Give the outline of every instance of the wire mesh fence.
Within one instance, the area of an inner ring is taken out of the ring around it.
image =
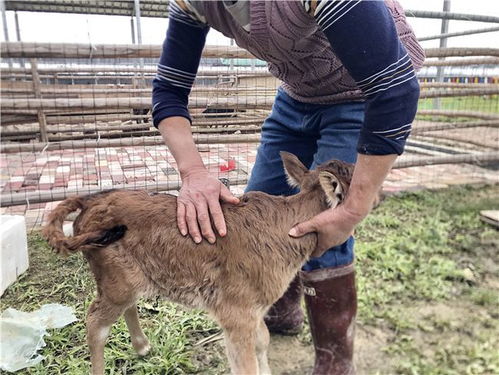
[[[8,42],[1,45],[1,173],[0,182],[2,213],[24,214],[30,227],[37,227],[56,203],[68,196],[113,188],[139,189],[175,192],[181,185],[176,163],[151,120],[151,82],[161,50],[160,45],[94,45]],[[383,187],[390,192],[422,187],[433,188],[455,184],[497,182],[496,168],[499,155],[499,50],[491,48],[445,48],[425,50],[428,58],[419,75],[422,90],[418,114],[405,151]],[[189,102],[189,109],[193,117],[192,132],[204,162],[210,172],[229,182],[234,193],[242,193],[254,163],[262,124],[271,109],[279,81],[271,76],[263,62],[256,59],[245,51],[233,46],[206,46]],[[438,80],[438,71],[443,71],[443,79]]]

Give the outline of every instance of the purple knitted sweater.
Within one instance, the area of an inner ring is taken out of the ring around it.
[[[282,81],[282,87],[290,96],[299,101],[308,103],[327,104],[363,98],[362,93],[339,58],[333,51],[329,42],[312,15],[307,13],[302,3],[298,1],[250,1],[250,33],[243,29],[229,13],[222,1],[206,1],[202,3],[204,16],[209,25],[226,36],[235,40],[237,45],[247,50],[259,59],[267,61],[270,73]],[[398,35],[407,50],[415,68],[419,70],[424,60],[424,51],[418,43],[410,25],[406,21],[404,11],[398,2],[391,0],[384,1],[394,20]]]
[[[198,68],[201,54],[209,27],[216,29],[259,58],[267,61],[270,72],[282,81],[282,87],[294,99],[305,103],[328,104],[356,100],[366,100],[366,114],[357,149],[364,154],[401,154],[416,112],[419,89],[414,70],[420,68],[424,59],[424,54],[405,18],[403,10],[396,1],[330,0],[277,1],[261,0],[250,0],[249,5],[249,25],[241,25],[222,1],[191,2],[187,0],[172,0],[170,4],[170,20],[157,75],[153,83],[153,119],[156,126],[166,117],[183,116],[190,119],[187,109],[188,96]]]

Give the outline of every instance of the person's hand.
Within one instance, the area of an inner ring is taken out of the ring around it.
[[[220,205],[220,200],[230,203],[235,204],[239,203],[239,199],[232,195],[228,188],[223,185],[219,180],[212,176],[204,169],[194,170],[182,176],[182,184],[177,201],[177,222],[179,230],[183,236],[189,234],[196,243],[200,243],[203,237],[212,244],[216,242],[216,236],[211,224],[212,219],[217,232],[222,237],[226,235],[227,231],[225,220]]]
[[[309,233],[317,233],[317,247],[311,255],[315,257],[321,256],[326,251],[332,247],[343,244],[353,233],[356,226],[365,216],[348,210],[344,205],[340,205],[335,208],[329,209],[315,216],[309,220],[298,224],[289,231],[289,235],[296,238],[301,237]]]

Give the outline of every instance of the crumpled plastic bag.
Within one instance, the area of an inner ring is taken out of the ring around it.
[[[39,309],[35,311],[27,313],[11,308],[6,309],[0,316],[0,369],[12,372],[31,366],[38,364],[44,357],[36,352],[46,345],[42,337],[47,334],[46,329],[57,328],[61,328],[77,320],[71,307],[60,305],[62,304],[45,304]]]

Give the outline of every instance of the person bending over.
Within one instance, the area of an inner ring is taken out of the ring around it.
[[[314,375],[353,373],[353,349],[354,325],[357,305],[354,274],[353,229],[369,212],[382,183],[398,155],[402,153],[416,113],[419,87],[415,72],[423,63],[424,53],[406,20],[401,6],[396,1],[335,1],[317,0],[295,1],[203,1],[171,0],[168,29],[153,85],[153,119],[177,163],[182,182],[178,200],[178,228],[183,235],[189,234],[197,244],[204,238],[211,243],[227,232],[219,201],[237,203],[238,199],[206,169],[197,150],[190,130],[191,120],[187,108],[189,94],[194,81],[209,28],[216,29],[258,58],[267,62],[270,73],[282,81],[269,116],[263,123],[257,156],[246,191],[258,190],[275,195],[289,195],[297,192],[287,184],[279,151],[293,152],[308,168],[333,158],[356,164],[349,192],[343,204],[334,209],[330,209],[290,229],[290,236],[299,237],[311,232],[318,233],[317,257],[310,258],[282,298],[267,313],[266,322],[270,332],[295,333],[301,328],[303,317],[300,301],[304,289],[307,309],[315,350]]]

